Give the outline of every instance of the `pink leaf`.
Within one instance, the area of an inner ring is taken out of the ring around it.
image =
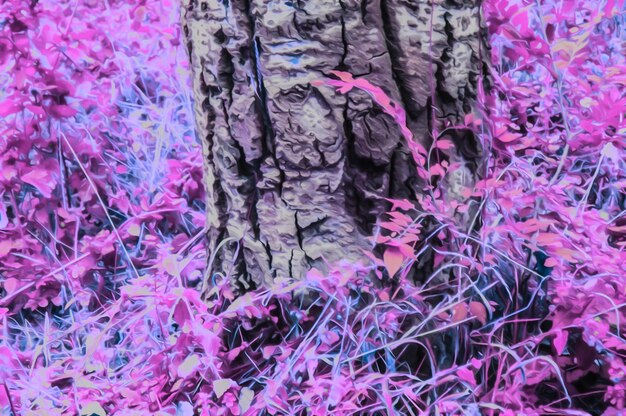
[[[476,369],[480,369],[482,367],[483,361],[476,358],[472,358],[470,361],[472,366]]]
[[[447,150],[452,148],[454,147],[454,143],[451,140],[447,139],[438,139],[436,143],[436,148],[443,150]]]
[[[383,256],[383,260],[386,268],[390,276],[394,276],[400,269],[404,260],[404,257],[400,249],[396,247],[388,247],[385,252]]]
[[[553,267],[557,265],[558,263],[556,259],[552,257],[550,257],[545,260],[544,265],[546,267]]]
[[[504,143],[510,143],[520,138],[522,136],[521,135],[510,132],[505,132],[497,136],[499,141],[503,142]]]
[[[554,253],[559,256],[566,261],[573,263],[577,262],[577,261],[581,256],[581,255],[578,251],[566,248],[560,248],[554,251]]]
[[[45,116],[45,110],[40,106],[30,105],[32,104],[27,104],[25,107],[34,114],[41,116]]]
[[[430,174],[436,176],[445,176],[446,172],[442,166],[438,163],[437,163],[433,165],[432,165],[429,170]]]
[[[469,307],[471,314],[475,317],[484,325],[487,323],[487,312],[485,306],[480,302],[472,301],[474,302],[470,302]]]
[[[15,278],[7,278],[4,282],[4,283],[3,287],[6,293],[10,294],[14,292],[18,287],[18,285],[19,281]]]
[[[0,383],[0,408],[4,408],[9,406],[10,404],[10,400],[9,396],[8,389],[6,386],[6,383],[2,382],[4,383]]]
[[[406,199],[399,200],[395,199],[385,198],[387,201],[392,203],[392,210],[397,210],[395,209],[399,208],[403,210],[407,210],[414,209],[415,205]]]
[[[24,182],[29,184],[37,188],[44,197],[49,198],[51,195],[52,191],[56,186],[56,181],[53,177],[49,171],[42,169],[34,169],[22,175],[20,179]]]
[[[1,103],[0,104],[0,116],[3,117],[17,112],[21,110],[21,106],[17,104],[10,102],[6,101]]]
[[[456,323],[462,321],[467,318],[467,305],[463,303],[460,303],[453,307],[452,322]]]
[[[563,238],[560,234],[556,233],[540,233],[537,237],[537,243],[541,245],[552,245],[558,243],[563,240]]]
[[[4,241],[0,241],[0,257],[4,256],[11,252],[14,248],[18,248],[21,246],[16,242],[18,241],[5,240]],[[6,280],[5,283],[6,285]]]
[[[568,340],[568,332],[565,330],[558,330],[555,337],[553,341],[553,344],[556,350],[558,355],[562,354],[564,350]]]
[[[389,222],[385,221],[380,223],[379,222],[380,228],[381,227],[390,231],[395,232],[400,232],[404,229],[401,226],[392,222]]]
[[[466,368],[459,368],[457,371],[457,375],[459,379],[469,384],[473,387],[477,386],[476,385],[476,382],[475,377],[473,372]]]
[[[56,116],[59,117],[69,117],[73,116],[78,113],[77,112],[76,110],[69,106],[65,105],[56,105],[51,108],[51,113]]]

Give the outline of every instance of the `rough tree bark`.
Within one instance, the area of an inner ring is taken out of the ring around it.
[[[308,269],[343,259],[359,261],[377,219],[389,207],[384,197],[415,199],[419,184],[411,156],[397,126],[363,92],[354,90],[343,96],[330,88],[313,86],[312,81],[327,78],[332,70],[347,71],[380,87],[407,109],[408,126],[426,148],[432,140],[431,128],[447,121],[457,124],[476,108],[477,81],[484,73],[485,38],[477,0],[183,0],[183,26],[191,59],[197,132],[204,145],[210,251],[215,257],[211,271],[233,275],[242,289],[265,283],[278,276],[301,277]],[[458,147],[446,155],[450,163],[462,162],[442,187],[451,198],[462,198],[460,190],[475,183],[479,148],[470,133],[449,132]],[[229,241],[218,250],[220,241]]]

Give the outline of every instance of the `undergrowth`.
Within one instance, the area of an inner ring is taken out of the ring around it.
[[[0,334],[0,410],[18,415],[194,415],[338,415],[367,414],[619,415],[626,406],[626,342],[622,336],[626,322],[625,196],[625,23],[623,2],[583,0],[537,3],[524,0],[488,0],[482,7],[490,35],[493,89],[479,94],[481,112],[434,130],[471,129],[480,140],[486,167],[476,188],[466,191],[466,202],[446,201],[436,189],[427,188],[418,202],[393,200],[374,241],[385,249],[366,267],[341,262],[325,275],[313,269],[304,280],[277,279],[273,285],[234,297],[227,275],[209,276],[207,297],[199,298],[206,264],[201,151],[194,139],[185,52],[178,27],[178,3],[170,0],[128,1],[13,1],[0,4]],[[433,137],[431,149],[422,148],[405,126],[405,112],[377,87],[342,71],[319,82],[319,88],[362,89],[401,126],[423,178],[442,177],[455,166],[429,165],[429,153],[455,145],[443,137]],[[433,269],[425,278],[414,273],[426,260]]]

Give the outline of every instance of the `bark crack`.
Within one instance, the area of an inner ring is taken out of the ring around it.
[[[359,171],[372,173],[376,170],[371,160],[361,158],[357,153],[355,147],[357,142],[357,138],[354,133],[352,121],[349,115],[349,97],[345,102],[343,110],[343,129],[346,140],[346,158],[348,163],[346,169],[344,184],[346,190],[346,210],[351,214],[355,221],[357,226],[366,234],[370,234],[377,219],[376,213],[370,213],[371,204],[367,204],[367,201],[359,187],[355,186],[355,178]],[[365,207],[365,210],[360,209]]]
[[[382,23],[382,28],[389,56],[391,61],[392,77],[400,95],[403,106],[409,118],[414,118],[415,114],[418,110],[416,106],[412,104],[411,93],[410,91],[402,80],[401,74],[399,72],[399,59],[396,50],[398,41],[394,31],[394,26],[391,22],[389,11],[388,0],[380,0],[380,8]]]
[[[349,47],[347,39],[345,17],[346,9],[343,1],[339,1],[340,6],[342,10],[342,13],[340,17],[341,29],[341,36],[343,47],[343,53],[340,59],[340,63],[336,68],[341,71],[345,71],[349,69],[345,63],[346,58],[348,55],[348,49]]]
[[[298,213],[296,210],[294,213],[295,224],[296,230],[296,234],[299,248],[304,251],[303,244],[302,228],[299,224],[298,219]]]
[[[261,242],[261,243],[265,250],[265,252],[267,256],[269,265],[269,269],[271,270],[272,276],[274,279],[276,276],[276,270],[273,266],[273,259],[272,250],[269,242]]]
[[[282,196],[284,179],[284,173],[277,158],[275,144],[276,139],[270,116],[270,112],[267,104],[268,96],[264,81],[261,65],[261,45],[260,40],[256,34],[256,28],[255,17],[252,12],[250,0],[245,0],[245,13],[248,19],[250,35],[250,48],[251,52],[250,57],[254,70],[253,79],[252,79],[262,117],[262,121],[261,125],[263,140],[263,158],[270,158],[273,162],[274,167],[280,172],[280,179],[277,184],[278,193]]]

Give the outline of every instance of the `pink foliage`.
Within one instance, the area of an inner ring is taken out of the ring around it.
[[[220,347],[195,308],[205,306],[184,290],[202,279],[205,256],[202,238],[204,197],[200,150],[193,137],[186,57],[180,38],[176,2],[66,1],[29,2],[16,0],[0,4],[0,89],[3,100],[0,106],[0,236],[1,315],[0,414],[11,408],[15,414],[36,415],[130,412],[172,414],[186,402],[182,393],[205,372],[219,372],[220,363],[204,359],[200,368],[181,370],[181,363],[194,355],[194,346],[211,354]],[[172,324],[188,330],[173,339]]]
[[[457,342],[466,345],[465,357],[456,356],[459,365],[471,358],[470,350],[484,362],[481,386],[470,395],[458,395],[447,401],[443,411],[469,411],[469,403],[511,410],[525,414],[567,414],[565,407],[609,414],[624,409],[626,384],[623,373],[607,370],[625,366],[626,341],[622,338],[626,292],[622,277],[626,271],[624,201],[626,114],[626,61],[623,1],[594,2],[582,0],[557,2],[487,1],[483,8],[489,28],[493,63],[492,80],[495,85],[491,96],[483,96],[483,103],[490,111],[478,120],[466,120],[467,127],[473,127],[490,159],[487,172],[470,196],[481,199],[481,230],[470,233],[443,209],[436,191],[420,202],[423,212],[416,208],[411,215],[416,221],[399,220],[399,203],[380,226],[385,232],[375,240],[388,246],[380,264],[394,275],[399,263],[406,267],[434,248],[435,265],[441,270],[457,264],[470,285],[458,284],[455,303],[441,317],[449,316],[453,323],[466,324],[473,316],[486,328],[465,338],[457,334]],[[326,82],[347,94],[353,87],[367,92],[382,109],[404,127],[405,113],[366,81],[344,73],[334,73],[339,79]],[[432,213],[445,232],[427,248],[420,233],[407,227]],[[464,367],[456,374],[469,383],[474,376]],[[441,165],[430,166],[428,175],[445,175]],[[397,244],[414,249],[398,258]],[[553,390],[553,401],[544,401],[545,388]],[[452,289],[438,285],[439,294]],[[480,296],[470,295],[480,288]],[[424,158],[416,157],[419,166]]]
[[[473,129],[488,157],[487,170],[465,202],[446,203],[439,188],[426,184],[420,201],[390,200],[390,212],[381,219],[369,267],[340,263],[325,274],[313,269],[304,280],[278,279],[273,285],[235,297],[225,276],[205,276],[204,205],[201,152],[193,136],[186,56],[178,24],[178,3],[170,0],[12,1],[0,4],[0,316],[0,412],[29,415],[102,414],[214,415],[493,414],[509,415],[572,414],[621,414],[626,406],[626,284],[625,148],[626,78],[624,1],[576,0],[545,3],[522,0],[489,0],[482,5],[492,47],[491,90],[480,92],[483,114],[467,116],[464,127]],[[335,72],[332,79],[319,81],[347,95],[361,89],[397,123],[412,152],[421,179],[444,175],[451,166],[424,166],[429,154],[406,127],[407,113],[378,87],[346,72]],[[457,214],[471,212],[477,205],[481,223],[469,229]],[[441,138],[432,146],[454,152],[454,142]],[[198,293],[203,281],[209,289],[203,300]]]

